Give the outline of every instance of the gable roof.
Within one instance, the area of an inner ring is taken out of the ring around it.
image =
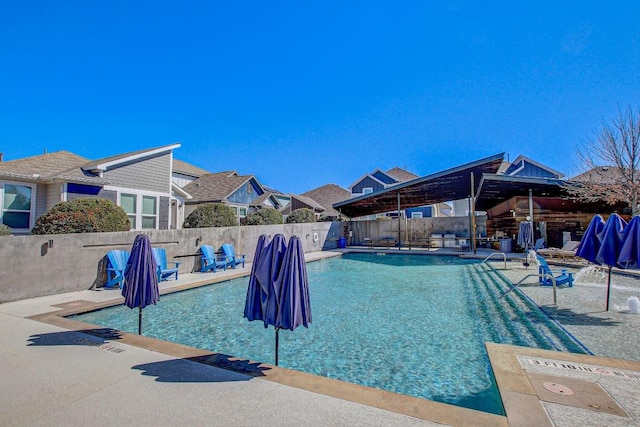
[[[173,171],[181,174],[191,176],[197,178],[210,173],[210,172],[206,170],[193,165],[184,161],[174,158],[173,161]]]
[[[82,169],[86,171],[90,171],[98,174],[113,166],[124,163],[138,160],[146,157],[165,152],[170,151],[181,146],[179,143],[148,149],[139,150],[112,156],[93,161],[82,165]]]
[[[351,193],[347,190],[335,184],[327,184],[304,193],[301,195],[310,198],[325,208],[323,215],[332,216],[338,216],[339,212],[333,208],[333,204],[345,200],[350,199]]]
[[[523,155],[519,155],[509,166],[505,171],[506,175],[516,176],[517,172],[523,169],[523,165],[518,167],[517,164],[527,162],[551,174],[556,178],[563,178],[564,174],[551,168]],[[512,166],[515,169],[508,173],[506,173]]]
[[[68,170],[73,167],[78,167],[90,160],[67,151],[58,151],[56,152],[33,156],[4,162],[0,162],[0,175],[18,178],[38,179],[53,176],[62,171]]]
[[[419,176],[413,173],[399,167],[394,167],[385,173],[400,182],[404,182],[419,178]]]
[[[230,196],[238,189],[253,179],[260,187],[260,185],[253,175],[240,176],[234,171],[225,171],[204,175],[184,186],[183,189],[193,197],[192,201],[200,203],[205,202],[217,202],[225,200]]]
[[[621,176],[620,168],[613,166],[598,166],[580,174],[572,178],[571,181],[595,183],[611,183],[620,182]]]

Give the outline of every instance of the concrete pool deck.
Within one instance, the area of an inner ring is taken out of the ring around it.
[[[522,290],[598,356],[588,356],[493,344],[487,347],[507,414],[503,417],[346,383],[140,336],[76,322],[61,315],[122,301],[118,290],[82,291],[0,304],[0,378],[0,417],[3,425],[67,425],[71,424],[124,425],[313,425],[482,425],[631,426],[640,424],[640,409],[635,402],[640,386],[639,315],[628,313],[625,306],[627,296],[640,296],[640,280],[615,275],[611,309],[604,312],[604,285],[596,281],[558,289],[556,306],[552,306],[551,289],[537,286],[533,281],[522,285]],[[245,269],[209,274],[183,274],[179,281],[162,282],[162,293],[249,274],[249,264]],[[503,274],[515,282],[533,270],[524,268],[519,260],[508,261]],[[335,251],[308,254],[308,261],[340,253]],[[502,269],[501,261],[494,265]]]

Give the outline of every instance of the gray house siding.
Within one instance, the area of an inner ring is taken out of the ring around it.
[[[373,192],[375,192],[384,189],[384,186],[377,181],[368,176],[352,187],[352,193],[363,193],[363,188],[373,188]]]
[[[104,198],[110,200],[115,203],[117,203],[117,193],[116,191],[106,190],[101,190],[99,194],[98,193],[98,197]]]
[[[132,162],[118,165],[104,172],[104,179],[108,181],[113,186],[165,193],[171,193],[171,165],[170,161],[171,157],[170,153],[167,153],[150,157],[146,159],[142,159]]]
[[[52,206],[56,203],[60,201],[60,188],[59,184],[47,185],[41,184],[37,184],[35,194],[31,197],[35,197],[35,216],[34,220],[36,219],[48,210]],[[48,201],[51,199],[51,202]]]

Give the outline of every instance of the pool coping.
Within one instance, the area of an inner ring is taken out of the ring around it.
[[[513,425],[554,425],[550,417],[518,357],[538,357],[575,363],[587,363],[615,369],[625,369],[640,372],[640,362],[577,354],[491,343],[485,343],[490,362],[507,416],[502,416],[364,386],[222,354],[157,339],[124,332],[85,323],[65,317],[115,305],[122,304],[123,298],[117,297],[100,302],[74,300],[53,306],[55,311],[28,316],[29,319],[84,333],[109,341],[115,341],[167,355],[237,372],[257,378],[425,420],[448,425],[500,426]],[[199,279],[161,289],[161,294],[171,293],[250,275],[250,269],[246,268],[222,277],[207,276],[206,280]]]

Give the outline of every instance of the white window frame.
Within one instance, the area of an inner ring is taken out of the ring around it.
[[[411,215],[412,220],[414,218],[418,219],[419,218],[423,218],[423,212],[412,212]]]
[[[28,232],[34,227],[35,221],[35,210],[37,189],[37,185],[23,182],[11,181],[0,181],[0,224],[3,224],[2,220],[3,220],[5,209],[4,207],[5,185],[15,185],[27,187],[31,188],[31,195],[29,215],[29,228],[12,228],[12,232]],[[18,211],[21,212],[27,212],[25,211]]]
[[[373,193],[373,187],[363,187],[362,192],[363,195],[369,194]]]
[[[117,190],[117,205],[122,207],[121,200],[122,194],[136,196],[136,203],[135,222],[134,227],[130,230],[143,230],[142,225],[142,218],[145,217],[147,218],[153,215],[143,214],[143,197],[155,198],[156,213],[155,214],[155,228],[144,228],[147,229],[159,229],[160,194],[134,190],[125,189],[125,190]],[[127,213],[128,217],[133,217],[133,214]]]

